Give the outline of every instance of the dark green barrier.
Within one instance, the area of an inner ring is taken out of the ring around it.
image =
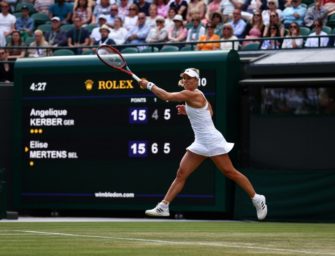
[[[4,169],[0,169],[0,219],[6,218],[7,202],[7,190],[5,178],[5,171]]]
[[[187,119],[182,116],[178,116],[175,108],[176,103],[164,102],[158,99],[149,91],[140,89],[135,81],[125,74],[111,69],[102,64],[96,56],[83,56],[79,57],[59,57],[18,60],[15,69],[16,105],[15,170],[16,179],[17,206],[21,209],[41,208],[46,209],[99,209],[142,210],[153,205],[162,198],[174,177],[180,160],[187,146],[193,141],[193,134]],[[179,53],[127,55],[126,58],[131,68],[138,76],[147,78],[167,90],[172,91],[180,90],[177,85],[180,73],[188,66],[201,69],[200,89],[206,94],[216,113],[214,117],[216,125],[225,135],[229,141],[235,141],[236,123],[237,85],[239,70],[239,58],[236,52],[189,52]],[[228,196],[225,179],[216,170],[213,164],[208,161],[191,177],[188,184],[173,205],[173,210],[188,211],[229,211],[227,204]]]
[[[335,174],[334,170],[316,170],[310,171],[296,170],[292,171],[284,170],[269,170],[250,169],[242,171],[248,176],[260,193],[265,195],[267,199],[268,209],[268,220],[320,221],[335,221],[335,206],[334,202],[335,188]],[[246,196],[244,192],[237,188],[235,195],[235,206],[234,215],[236,219],[255,219],[255,212],[251,205],[250,201]]]

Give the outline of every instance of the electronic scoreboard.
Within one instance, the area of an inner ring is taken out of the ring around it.
[[[14,141],[15,148],[14,157],[17,203],[20,209],[104,209],[139,210],[154,206],[164,195],[173,180],[186,147],[193,142],[194,136],[187,117],[177,115],[176,105],[181,103],[162,101],[149,91],[141,89],[135,80],[123,73],[112,70],[101,63],[96,56],[79,56],[74,57],[57,57],[19,60],[15,69],[16,105],[15,103],[16,129]],[[214,121],[227,138],[226,113],[229,108],[225,95],[225,88],[237,85],[230,69],[239,62],[236,52],[218,52],[216,53],[196,53],[126,55],[127,62],[133,71],[169,91],[178,91],[179,74],[187,67],[195,67],[200,69],[201,76],[199,87],[203,91],[215,110]],[[189,179],[184,189],[174,203],[172,209],[195,211],[226,211],[226,185],[224,177],[218,172],[211,161],[205,161],[201,166]]]

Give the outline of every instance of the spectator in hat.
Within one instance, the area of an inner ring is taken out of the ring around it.
[[[187,29],[184,27],[183,18],[181,15],[177,14],[173,19],[174,23],[174,25],[168,34],[168,38],[169,42],[183,42],[186,40],[187,34]]]
[[[119,17],[115,17],[114,24],[113,28],[110,31],[109,37],[113,39],[117,45],[121,45],[124,44],[127,38],[128,31],[123,27],[123,22],[121,18]]]
[[[54,47],[62,46],[66,46],[67,44],[67,36],[65,31],[60,30],[61,25],[61,21],[59,17],[53,17],[51,20],[51,31],[45,33],[45,37],[49,44],[50,45]]]
[[[29,9],[27,5],[23,5],[21,9],[21,17],[19,17],[16,21],[16,30],[20,31],[21,33],[29,35],[29,36],[32,35],[32,34],[34,30],[34,22],[32,18],[30,17],[29,13]]]
[[[107,24],[107,17],[105,16],[106,15],[100,14],[98,18],[98,26],[92,30],[92,31],[90,35],[91,43],[93,44],[95,41],[99,41],[101,39],[100,28],[101,27],[105,24]]]
[[[101,35],[100,40],[94,42],[94,45],[98,46],[105,45],[114,45],[116,44],[114,40],[109,37],[110,29],[106,24],[105,24],[100,27],[99,31]]]
[[[222,14],[223,13],[218,12],[214,12],[211,16],[209,21],[208,22],[214,25],[215,25],[215,29],[214,33],[220,36],[221,38],[222,34],[222,30],[224,23],[228,22],[227,21]]]
[[[9,35],[13,32],[15,28],[16,18],[14,15],[10,14],[9,9],[10,11],[10,5],[6,2],[1,2],[0,24],[0,34],[2,34],[4,38],[5,37]]]
[[[163,16],[157,16],[156,19],[156,26],[150,30],[150,31],[146,39],[146,42],[149,43],[157,43],[166,42],[168,38],[168,32],[165,28],[165,24],[164,26],[165,20]]]
[[[65,2],[65,0],[57,0],[55,4],[51,5],[49,9],[49,18],[55,17],[55,16],[60,18],[62,24],[66,24],[71,23],[72,9],[71,5]]]

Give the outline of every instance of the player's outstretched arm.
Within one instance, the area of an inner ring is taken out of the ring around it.
[[[170,101],[183,102],[187,101],[194,96],[192,92],[184,90],[180,92],[169,92],[159,87],[151,82],[147,81],[146,79],[142,79],[139,83],[141,88],[150,90],[151,91],[159,98],[162,100],[166,101]]]

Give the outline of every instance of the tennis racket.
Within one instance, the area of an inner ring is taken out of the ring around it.
[[[125,73],[133,77],[137,82],[141,81],[142,80],[131,71],[121,53],[115,48],[108,45],[101,45],[103,46],[99,46],[96,52],[97,55],[100,60],[106,65],[113,68]]]

